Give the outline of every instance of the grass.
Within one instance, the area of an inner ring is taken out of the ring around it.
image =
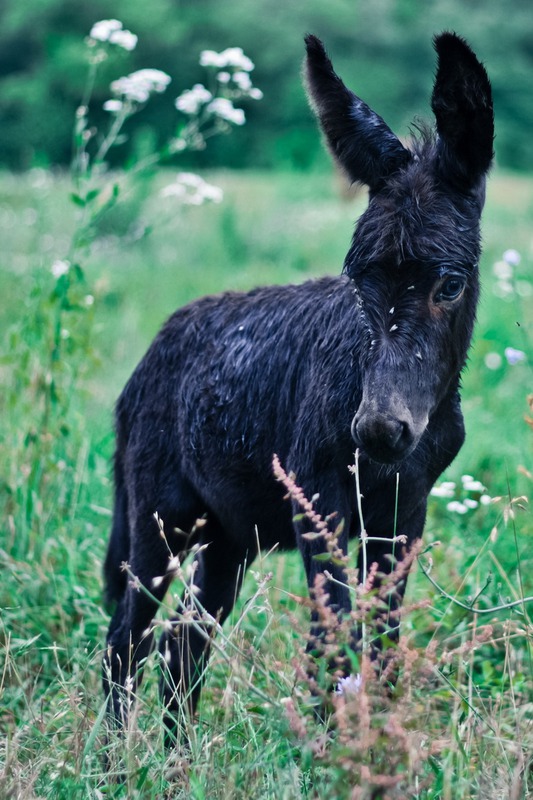
[[[343,200],[336,179],[322,175],[224,173],[211,176],[227,193],[223,205],[183,210],[159,199],[157,189],[171,177],[160,174],[139,187],[102,222],[86,268],[78,307],[89,294],[95,303],[64,314],[65,361],[60,367],[62,413],[55,416],[46,403],[54,319],[52,262],[65,254],[74,224],[66,177],[36,169],[28,174],[0,176],[0,291],[4,300],[0,313],[4,342],[0,365],[4,385],[0,431],[2,505],[0,615],[0,796],[18,798],[136,797],[217,798],[451,798],[524,798],[533,791],[531,774],[533,690],[531,606],[482,616],[466,612],[439,594],[416,566],[410,580],[400,662],[402,677],[393,703],[369,676],[362,701],[343,710],[335,738],[314,720],[308,682],[303,671],[307,617],[305,581],[297,554],[265,556],[249,576],[242,599],[219,639],[192,738],[190,757],[164,757],[155,659],[151,659],[130,731],[123,741],[113,737],[107,745],[125,766],[126,784],[113,784],[103,774],[104,724],[99,671],[108,618],[102,609],[100,571],[111,514],[112,405],[120,389],[165,317],[178,306],[202,294],[272,282],[299,282],[311,276],[339,271],[363,197]],[[468,441],[446,477],[461,486],[461,474],[474,475],[498,501],[461,515],[448,511],[443,498],[431,497],[425,538],[434,578],[450,594],[468,604],[493,576],[478,602],[484,609],[533,594],[533,523],[527,502],[514,500],[531,492],[533,433],[525,422],[527,394],[532,391],[533,340],[531,219],[533,215],[533,183],[529,178],[497,174],[491,182],[484,222],[483,292],[475,341],[463,384]],[[510,292],[503,297],[492,267],[511,246],[523,254]],[[508,346],[527,352],[527,360],[511,367],[503,353]],[[181,589],[176,583],[161,613],[164,618]]]

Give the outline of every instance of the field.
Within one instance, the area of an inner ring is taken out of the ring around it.
[[[272,282],[295,282],[340,269],[364,195],[348,198],[338,179],[328,174],[217,173],[208,177],[226,192],[223,204],[184,208],[158,193],[174,176],[160,173],[144,180],[94,225],[91,243],[78,245],[84,268],[69,287],[58,263],[67,256],[80,208],[71,202],[68,176],[36,169],[22,175],[0,175],[0,327],[2,331],[0,449],[2,503],[0,617],[0,798],[164,797],[183,798],[394,798],[516,800],[533,795],[533,658],[532,629],[533,521],[526,497],[532,493],[532,432],[527,397],[533,390],[533,180],[497,172],[491,181],[484,220],[483,293],[463,393],[468,442],[444,478],[457,484],[452,497],[431,497],[424,545],[435,545],[421,559],[451,598],[441,595],[415,563],[409,585],[398,686],[391,700],[371,678],[360,707],[347,709],[335,735],[316,722],[303,664],[307,621],[305,578],[297,554],[264,556],[249,575],[240,603],[218,640],[188,752],[164,758],[155,656],[150,659],[136,711],[125,737],[106,737],[99,671],[108,619],[102,605],[100,571],[111,515],[112,408],[119,391],[161,323],[178,306],[202,294]],[[122,784],[105,775],[102,756],[106,747],[126,778]],[[482,483],[486,490],[466,490],[463,474]],[[484,615],[460,607],[453,599],[484,610],[504,606]],[[482,493],[493,501],[469,508]],[[447,508],[451,498],[460,502],[460,511]],[[162,619],[176,603],[169,596]],[[170,594],[181,594],[178,580]]]

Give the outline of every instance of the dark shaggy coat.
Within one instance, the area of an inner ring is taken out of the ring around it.
[[[340,277],[203,298],[176,312],[161,330],[126,386],[117,404],[116,495],[114,522],[105,568],[108,598],[116,602],[104,665],[104,684],[115,720],[124,718],[123,688],[128,678],[139,682],[139,665],[152,647],[150,627],[157,605],[168,587],[168,554],[186,553],[194,542],[207,546],[198,554],[197,600],[208,613],[223,622],[233,606],[244,572],[260,547],[300,547],[310,589],[325,570],[335,579],[325,583],[331,606],[341,613],[351,608],[343,569],[336,560],[325,562],[323,537],[308,538],[309,520],[297,518],[271,468],[274,453],[287,471],[292,470],[309,498],[318,493],[314,508],[335,527],[343,520],[338,546],[346,553],[348,537],[361,534],[354,479],[348,468],[358,447],[364,524],[368,537],[368,563],[377,562],[379,573],[389,572],[393,526],[411,542],[421,537],[430,487],[458,452],[464,437],[458,387],[472,332],[478,295],[479,222],[484,200],[485,177],[492,159],[493,124],[490,86],[485,71],[463,39],[445,33],[435,40],[439,59],[432,101],[437,129],[407,149],[373,111],[342,84],[318,39],[307,37],[307,80],[310,97],[331,151],[352,180],[369,185],[369,205],[358,224]],[[208,652],[204,624],[184,625],[178,614],[175,627],[164,634],[160,645],[167,671],[161,682],[170,731],[183,701],[194,709]],[[138,583],[131,583],[120,565],[127,561]],[[391,605],[400,604],[405,585],[399,585]],[[320,643],[321,630],[314,616],[315,643]],[[154,517],[155,511],[164,522],[165,539]],[[204,516],[205,525],[193,527]]]

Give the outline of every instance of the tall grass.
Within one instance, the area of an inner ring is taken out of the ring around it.
[[[156,176],[141,185],[102,223],[72,304],[62,315],[62,359],[55,367],[62,410],[50,424],[50,365],[56,343],[57,283],[49,270],[72,234],[66,177],[36,169],[26,175],[0,176],[2,330],[0,443],[2,506],[0,609],[0,796],[23,798],[128,797],[253,798],[525,798],[532,791],[533,691],[531,604],[485,615],[468,611],[439,593],[415,564],[409,586],[398,658],[400,678],[392,697],[363,662],[360,667],[366,678],[363,694],[344,704],[334,697],[332,729],[316,721],[305,653],[308,610],[303,572],[297,554],[264,556],[250,571],[240,603],[218,637],[197,719],[190,727],[191,753],[163,754],[162,712],[157,697],[157,659],[151,656],[127,736],[106,738],[100,684],[100,662],[108,619],[102,609],[100,571],[111,510],[112,405],[122,385],[164,318],[177,306],[203,293],[273,282],[297,281],[340,269],[355,219],[365,200],[343,201],[334,180],[324,175],[217,174],[213,179],[226,190],[224,205],[179,210],[162,202],[157,191],[169,176]],[[475,342],[463,385],[468,441],[446,478],[456,483],[454,500],[472,499],[460,478],[465,472],[481,482],[494,501],[461,514],[448,509],[449,498],[431,497],[421,565],[450,596],[482,610],[533,594],[533,525],[526,497],[531,491],[533,433],[524,420],[532,384],[533,264],[530,223],[533,206],[533,183],[525,178],[497,174],[490,186],[485,222],[484,289]],[[511,246],[523,256],[503,290],[492,267]],[[126,777],[121,785],[103,772],[104,750]],[[160,612],[161,621],[170,614],[182,589],[176,581]],[[504,353],[509,346],[524,352],[526,359],[510,365]]]

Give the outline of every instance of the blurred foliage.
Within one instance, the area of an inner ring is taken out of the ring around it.
[[[493,84],[497,124],[496,148],[499,165],[528,171],[533,164],[533,137],[529,134],[533,118],[533,97],[530,86],[533,64],[533,18],[530,0],[375,0],[308,0],[304,3],[282,3],[278,0],[244,0],[221,7],[216,0],[152,0],[148,9],[143,0],[95,0],[90,4],[59,0],[3,0],[0,10],[0,161],[13,169],[68,163],[71,153],[71,122],[82,93],[87,69],[85,48],[79,46],[95,21],[115,16],[140,37],[134,52],[117,49],[100,70],[93,111],[103,119],[102,103],[109,97],[109,82],[122,70],[124,74],[146,66],[162,69],[173,77],[168,93],[149,102],[141,124],[132,119],[127,140],[114,157],[123,161],[143,146],[147,136],[163,141],[175,131],[178,113],[169,101],[202,77],[197,58],[201,50],[240,45],[256,64],[253,82],[265,92],[265,102],[245,106],[251,123],[236,136],[218,139],[201,158],[204,165],[308,168],[324,157],[299,79],[304,34],[310,30],[325,40],[340,74],[353,89],[370,103],[400,135],[406,135],[413,115],[427,116],[434,61],[430,40],[435,33],[448,28],[465,36],[486,64]],[[188,158],[192,166],[199,157],[193,155]]]

